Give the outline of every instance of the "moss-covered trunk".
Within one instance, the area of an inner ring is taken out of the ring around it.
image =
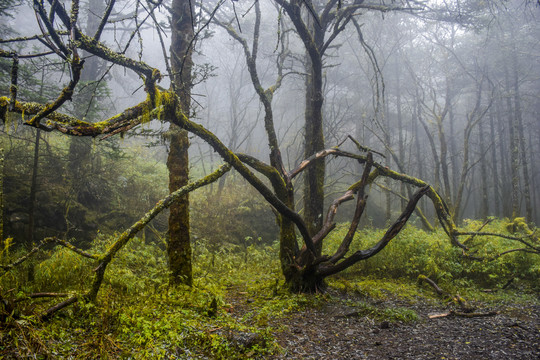
[[[173,0],[171,10],[171,27],[172,31],[171,44],[171,69],[174,75],[172,86],[181,100],[182,111],[189,116],[190,111],[192,64],[192,58],[191,41],[194,35],[193,30],[191,9],[189,0]],[[170,207],[169,223],[168,256],[172,284],[192,284],[191,246],[190,241],[189,197],[187,194]],[[178,126],[171,124],[170,135],[170,148],[168,156],[167,165],[169,172],[169,189],[171,193],[187,184],[189,177],[189,160],[188,155],[189,141],[187,131],[181,130]]]

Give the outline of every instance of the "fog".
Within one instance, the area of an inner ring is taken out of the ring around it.
[[[456,215],[455,219],[522,216],[533,222],[540,222],[539,165],[535,155],[540,152],[540,7],[532,1],[513,0],[484,2],[472,1],[373,1],[357,9],[350,18],[336,10],[340,20],[331,22],[324,35],[329,41],[322,57],[323,123],[324,145],[354,151],[355,144],[346,140],[349,135],[376,152],[375,158],[389,168],[424,180],[435,187]],[[202,5],[193,2],[193,21],[196,37],[192,42],[194,68],[190,118],[212,132],[232,151],[251,155],[265,162],[269,161],[268,139],[264,121],[265,110],[254,88],[242,44],[225,30],[229,26],[252,52],[255,21],[254,3],[203,1]],[[262,88],[266,89],[280,79],[280,86],[272,92],[272,109],[277,138],[285,167],[291,171],[304,159],[307,56],[305,46],[279,2],[260,1],[262,13],[256,66]],[[100,40],[113,50],[158,69],[164,76],[158,86],[167,89],[170,85],[164,51],[170,61],[169,2],[118,1]],[[106,62],[89,53],[83,53],[86,62],[83,75],[93,60],[98,65],[91,78],[85,78],[88,84],[98,81],[107,91],[90,99],[91,105],[84,104],[77,87],[73,102],[67,102],[62,109],[73,115],[81,111],[76,107],[99,108],[85,119],[95,122],[105,119],[141,102],[147,97],[141,76],[128,68]],[[64,87],[70,76],[67,66],[54,54],[38,58],[25,58],[21,55],[51,50],[38,41],[3,42],[0,48],[6,53],[17,50],[22,65],[48,72],[44,78]],[[404,185],[381,181],[371,187],[369,222],[382,226],[402,210],[403,201],[398,195],[409,197],[411,189]],[[167,156],[169,142],[162,135],[170,127],[167,121],[154,120],[150,123],[126,131],[124,141],[114,143],[124,151],[151,144],[147,155],[163,164]],[[360,178],[362,167],[349,159],[327,157],[326,162],[326,203],[330,204],[337,194]],[[2,39],[42,34],[30,3],[23,3],[3,15]],[[190,165],[193,176],[206,173],[221,161],[206,141],[190,133]],[[79,27],[84,30],[90,18],[107,5],[97,0],[80,2]],[[5,61],[2,71],[1,96],[9,96],[9,56],[3,54]],[[295,179],[297,208],[302,211],[302,182]],[[420,206],[432,220],[436,217],[426,201]],[[53,101],[59,93],[52,91],[42,96],[42,100]],[[325,4],[315,4],[313,11],[320,12]],[[69,13],[71,2],[61,2]],[[21,91],[18,98],[33,97]],[[343,9],[354,3],[344,0]],[[60,20],[56,19],[55,26],[61,30]],[[282,70],[276,67],[281,57]],[[311,14],[304,8],[306,20]]]

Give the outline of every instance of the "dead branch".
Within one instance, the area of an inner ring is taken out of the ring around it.
[[[425,215],[420,208],[421,207],[416,207],[415,210],[416,215],[419,217],[422,223],[427,230],[431,232],[435,231],[435,229],[433,226],[426,217]],[[377,183],[375,183],[376,186],[385,191],[387,191],[396,196],[404,200],[408,200],[407,197],[381,184]]]
[[[443,313],[430,315],[428,316],[430,319],[443,318],[441,317],[456,316],[470,318],[481,317],[485,317],[498,315],[498,312],[494,311],[487,312],[483,313],[479,312],[473,312],[469,313],[465,312],[459,312],[452,310],[449,311],[445,313]]]
[[[437,294],[442,296],[443,295],[449,296],[449,294],[441,289],[435,282],[426,276],[425,275],[421,275],[417,277],[419,281],[423,281],[427,283],[434,289]]]
[[[348,135],[348,138],[355,144],[359,151],[364,152],[369,152],[374,153],[384,158],[386,158],[387,157],[383,154],[372,149],[361,144],[355,138],[350,135]]]
[[[423,281],[429,284],[436,292],[439,296],[443,296],[448,298],[452,300],[453,302],[458,304],[464,313],[470,313],[475,310],[469,307],[465,299],[460,296],[459,294],[453,295],[443,290],[431,279],[424,275],[421,275],[417,277],[420,282]]]
[[[78,301],[80,297],[80,295],[76,295],[52,307],[47,310],[41,315],[41,319],[45,321],[48,320],[58,311]]]
[[[530,252],[540,253],[540,246],[535,246],[524,240],[527,239],[531,239],[538,242],[538,238],[533,235],[529,235],[522,237],[517,237],[498,233],[486,232],[464,232],[458,231],[455,235],[462,236],[468,235],[473,236],[491,236],[503,238],[505,239],[517,241],[523,244],[529,248]]]
[[[30,299],[43,298],[47,298],[66,297],[70,295],[71,294],[65,293],[57,293],[47,292],[43,292],[41,293],[37,293],[27,294],[22,298],[14,300],[14,303],[25,301]]]
[[[366,161],[366,157],[351,153],[340,150],[337,148],[332,148],[328,149],[324,149],[314,154],[308,158],[304,160],[293,170],[289,174],[289,178],[292,179],[298,175],[309,166],[313,164],[317,160],[325,158],[330,155],[347,157],[356,159],[362,163]]]

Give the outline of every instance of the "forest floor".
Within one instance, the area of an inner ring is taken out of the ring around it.
[[[503,359],[540,359],[540,306],[538,302],[531,304],[516,304],[508,303],[489,306],[481,303],[470,304],[476,316],[466,317],[455,304],[421,298],[405,300],[394,298],[391,294],[383,300],[371,299],[359,294],[344,293],[332,289],[326,297],[315,306],[308,306],[303,309],[269,321],[273,336],[281,349],[277,355],[272,355],[270,359]],[[243,317],[256,309],[256,304],[245,292],[235,291],[229,293],[228,299],[237,317]],[[458,315],[436,316],[450,313],[453,308]]]

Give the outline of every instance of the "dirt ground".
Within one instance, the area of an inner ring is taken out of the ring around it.
[[[355,307],[346,306],[342,298],[329,302],[318,308],[311,308],[291,314],[272,323],[275,328],[282,328],[273,334],[284,351],[280,354],[276,355],[271,359],[445,359],[502,359],[506,360],[523,359],[540,359],[540,305],[502,305],[490,308],[476,308],[475,313],[497,313],[489,316],[469,318],[455,315],[430,319],[430,315],[448,313],[449,309],[442,304],[435,305],[420,301],[414,304],[391,300],[373,304],[379,309],[400,307],[414,310],[420,319],[407,323],[399,322],[377,321],[369,316],[362,316]],[[244,311],[250,307],[244,302]]]

